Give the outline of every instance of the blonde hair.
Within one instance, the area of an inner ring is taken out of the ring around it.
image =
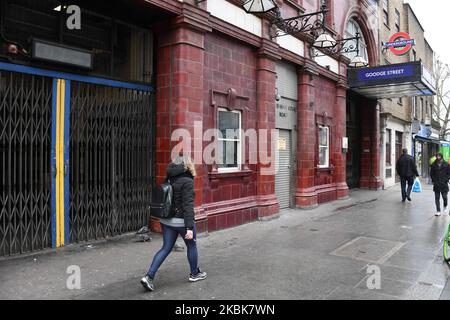
[[[195,166],[190,157],[191,156],[186,156],[182,155],[184,156],[177,156],[177,157],[173,163],[178,165],[182,164],[184,166],[185,170],[189,171],[194,178],[196,175],[196,171]]]

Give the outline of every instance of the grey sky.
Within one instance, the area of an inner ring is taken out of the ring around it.
[[[405,2],[410,4],[421,24],[425,30],[425,36],[434,51],[441,59],[450,64],[450,19],[449,15],[450,11],[450,1],[446,0],[405,0]]]

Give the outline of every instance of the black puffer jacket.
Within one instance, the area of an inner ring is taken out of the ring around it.
[[[414,158],[409,155],[402,155],[397,161],[396,165],[396,169],[397,173],[400,177],[410,177],[419,176],[419,174],[415,163]]]
[[[167,179],[169,179],[172,185],[173,191],[172,210],[176,210],[174,217],[184,219],[185,225],[188,229],[192,230],[194,226],[194,200],[195,196],[194,189],[194,180],[192,174],[185,169],[183,165],[171,164],[167,166]]]
[[[434,187],[434,191],[447,192],[449,191],[448,182],[450,178],[450,168],[449,164],[445,161],[442,161],[441,165],[439,167],[439,162],[436,160],[432,165],[431,167],[430,174]]]

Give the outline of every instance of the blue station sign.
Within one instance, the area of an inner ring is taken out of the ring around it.
[[[358,79],[361,81],[367,81],[378,80],[399,78],[406,77],[410,77],[414,75],[414,69],[412,65],[403,65],[401,66],[393,66],[373,68],[364,69],[358,71]]]
[[[355,92],[367,97],[376,99],[389,98],[411,97],[420,96],[435,95],[436,92],[435,83],[431,74],[423,65],[419,60],[412,62],[374,67],[362,68],[353,68],[348,70],[348,80],[350,89]]]

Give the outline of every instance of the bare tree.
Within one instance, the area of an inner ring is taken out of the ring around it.
[[[439,121],[441,127],[439,135],[441,140],[444,140],[447,134],[450,133],[450,129],[449,125],[450,121],[450,84],[448,80],[450,80],[450,69],[448,64],[437,58],[434,64],[434,76],[436,83],[436,89],[435,106],[433,109],[434,118]]]

